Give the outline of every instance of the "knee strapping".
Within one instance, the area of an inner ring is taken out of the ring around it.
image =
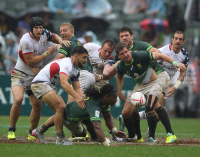
[[[153,100],[152,99],[152,95],[149,95],[149,96],[146,108],[146,112],[153,111],[154,109],[154,107],[158,99],[158,97],[154,97],[156,98]],[[151,106],[151,104],[152,104],[152,105]]]

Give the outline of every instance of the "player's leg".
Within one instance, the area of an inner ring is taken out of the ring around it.
[[[158,115],[158,116],[160,120],[164,126],[166,130],[167,137],[166,139],[166,143],[170,143],[174,142],[177,138],[174,134],[172,130],[169,118],[167,113],[165,109],[158,103],[157,104],[155,107],[155,110]]]
[[[30,127],[29,134],[32,135],[32,129],[33,131],[36,127],[37,128],[40,118],[40,113],[42,106],[42,101],[41,99],[37,99],[33,94],[31,90],[29,91],[27,91],[27,92],[29,96],[30,101],[32,105],[32,109],[30,115]],[[28,136],[28,139],[30,140],[33,138],[30,136]]]
[[[46,144],[45,140],[44,139],[44,134],[50,127],[54,126],[54,115],[52,116],[44,123],[32,131],[32,134],[35,138],[36,136],[41,144]]]
[[[62,98],[53,90],[50,91],[46,94],[42,96],[42,100],[50,107],[55,111],[54,122],[55,128],[56,126],[56,134],[57,138],[56,143],[59,144],[63,144],[65,138],[63,130],[64,114],[65,104]]]
[[[124,120],[124,123],[128,131],[128,135],[130,135],[127,137],[133,139],[135,136],[135,121],[132,115],[133,115],[133,114],[136,110],[136,108],[130,103],[132,102],[126,101],[124,105],[124,107],[122,111],[122,115]]]
[[[24,88],[20,86],[14,86],[13,88],[12,86],[12,91],[14,98],[14,102],[11,108],[10,113],[10,124],[9,128],[8,139],[15,139],[16,137],[15,133],[16,129],[16,124],[18,119],[20,115],[20,107],[24,98]]]
[[[72,142],[85,141],[89,139],[88,134],[87,136],[87,132],[86,130],[81,123],[73,124],[67,124],[66,120],[65,122],[64,120],[64,126],[72,133],[72,137],[68,138],[68,141]]]
[[[149,133],[148,142],[150,142],[154,143],[155,141],[155,132],[157,124],[157,117],[154,111],[154,107],[158,102],[158,97],[154,95],[150,95],[152,94],[148,95],[146,105],[147,123],[148,121]]]

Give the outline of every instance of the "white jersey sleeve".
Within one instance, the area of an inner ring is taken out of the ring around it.
[[[20,42],[20,49],[22,52],[22,54],[30,53],[34,53],[33,44],[31,40],[29,39],[31,38],[22,38],[22,40]]]

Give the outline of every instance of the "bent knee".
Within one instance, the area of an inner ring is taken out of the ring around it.
[[[23,101],[23,97],[17,97],[19,98],[15,98],[14,103],[14,105],[20,106],[21,105]]]

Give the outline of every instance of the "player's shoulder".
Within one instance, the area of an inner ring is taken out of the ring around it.
[[[31,37],[29,33],[25,33],[27,34],[24,34],[20,40],[20,45],[23,45],[26,44],[24,45],[28,44],[32,44],[33,40],[34,41],[32,37]]]
[[[97,45],[99,44],[91,43],[87,43],[83,45],[84,47],[93,48],[99,49],[101,46]]]
[[[170,45],[171,44],[166,44],[168,45],[165,45],[159,48],[158,50],[162,52],[166,51],[170,51],[170,47],[169,49]]]
[[[188,53],[185,48],[181,48],[181,51],[184,56],[188,56]]]

